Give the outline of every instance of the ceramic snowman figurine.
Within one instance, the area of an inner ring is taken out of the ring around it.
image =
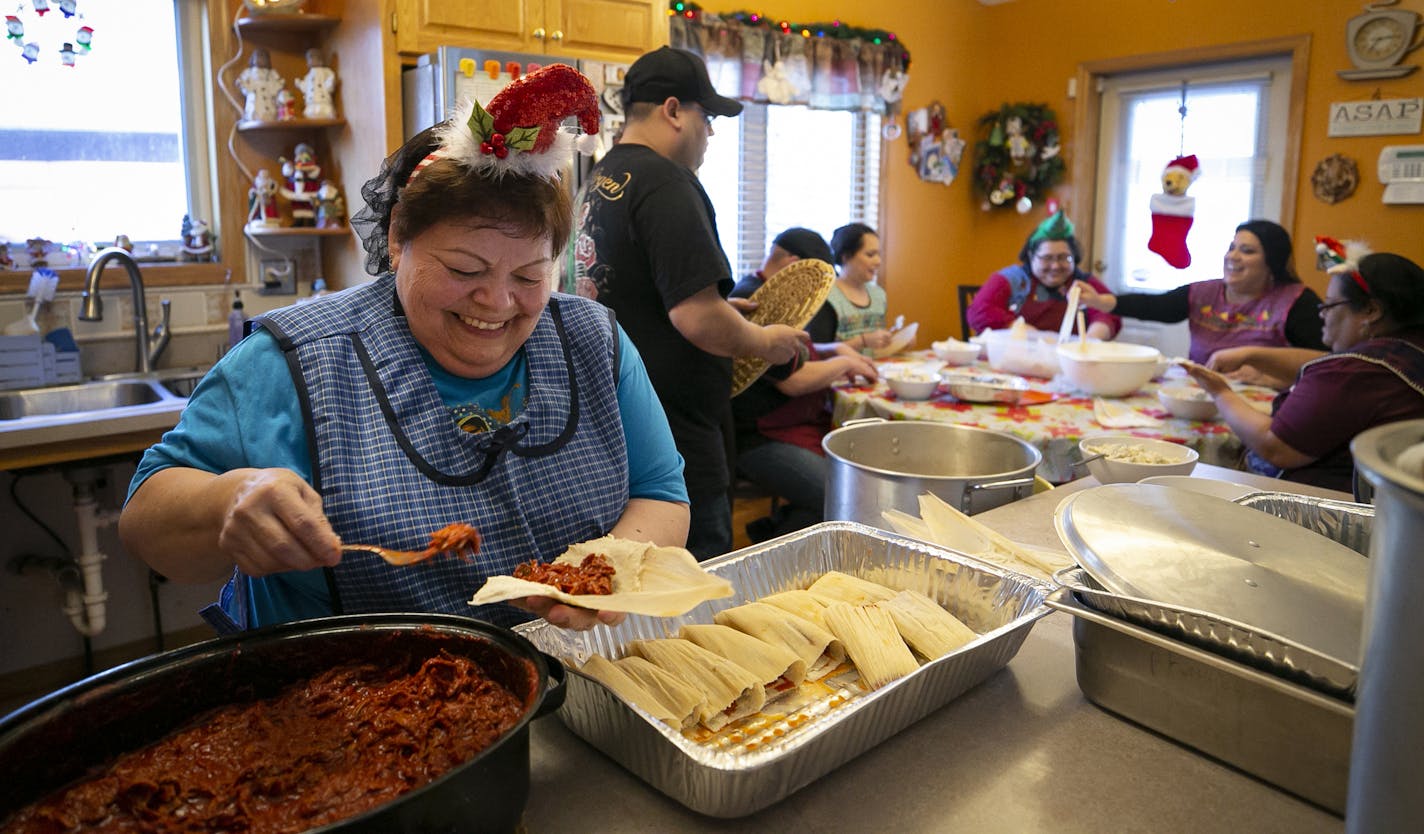
[[[325,58],[317,48],[307,49],[306,58],[309,68],[308,73],[295,83],[305,98],[304,117],[312,119],[330,119],[336,116],[333,94],[336,83],[336,76],[334,71],[326,65]]]
[[[257,173],[248,194],[248,227],[260,229],[280,227],[280,221],[277,208],[276,197],[279,187],[277,182],[266,169],[260,169]]]
[[[277,96],[286,84],[281,76],[271,67],[270,54],[266,48],[258,48],[253,51],[248,68],[243,70],[236,79],[236,86],[245,94],[244,120],[270,121],[277,119]]]

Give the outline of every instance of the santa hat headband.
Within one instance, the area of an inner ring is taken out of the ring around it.
[[[431,163],[440,158],[450,158],[471,171],[498,178],[508,175],[552,178],[564,169],[578,145],[576,133],[560,130],[560,124],[569,116],[578,116],[579,127],[587,134],[597,134],[600,117],[597,95],[588,79],[575,69],[562,63],[542,67],[509,84],[492,98],[487,109],[471,98],[461,101],[450,118],[434,130],[440,148],[423,158],[413,169],[406,184]]]
[[[1187,175],[1190,180],[1195,180],[1200,174],[1198,158],[1194,155],[1178,156],[1169,163],[1164,170],[1164,174],[1175,170]]]
[[[1327,236],[1315,236],[1316,250],[1322,262],[1330,264],[1325,271],[1331,275],[1347,275],[1366,295],[1370,295],[1370,288],[1359,270],[1359,262],[1372,251],[1363,243],[1352,241],[1343,242]]]

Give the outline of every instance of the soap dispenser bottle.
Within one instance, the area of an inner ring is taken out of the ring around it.
[[[240,291],[235,291],[233,304],[228,320],[228,330],[229,348],[235,346],[244,336],[246,317],[244,310],[244,304],[240,296]]]

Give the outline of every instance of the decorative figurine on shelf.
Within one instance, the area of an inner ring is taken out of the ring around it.
[[[32,42],[24,45],[22,49],[21,57],[25,59],[30,64],[34,64],[38,57],[40,52],[40,48],[37,43]]]
[[[7,39],[14,41],[18,46],[24,35],[24,29],[23,22],[16,15],[6,15]]]
[[[60,0],[59,5],[64,17],[67,19],[75,16],[77,9],[77,0]]]
[[[41,238],[26,239],[26,254],[31,268],[48,267],[48,254],[51,244],[49,240]]]
[[[183,219],[182,236],[182,242],[180,248],[180,261],[208,262],[212,259],[213,245],[211,240],[209,226],[205,220],[192,218],[185,214]]]
[[[293,159],[280,158],[282,166],[281,170],[287,184],[281,191],[283,197],[290,201],[294,226],[310,227],[315,225],[315,215],[312,202],[320,186],[321,178],[321,167],[316,163],[313,149],[307,143],[300,143],[295,147]]]
[[[78,28],[75,35],[75,42],[82,51],[87,54],[92,50],[92,45],[93,31],[92,27],[86,25]]]
[[[277,108],[276,117],[278,121],[288,121],[296,118],[296,98],[294,94],[284,86],[278,93],[276,99]]]
[[[128,235],[124,234],[117,234],[113,246],[122,249],[131,255],[134,251],[134,246]]]
[[[76,53],[71,42],[63,42],[60,51],[61,65],[69,67],[73,67],[76,63]]]
[[[42,18],[50,9],[48,0],[32,0],[32,4],[38,17]]]
[[[1199,174],[1199,164],[1196,155],[1178,156],[1167,164],[1163,172],[1161,193],[1153,194],[1150,200],[1152,231],[1148,244],[1148,249],[1163,257],[1169,265],[1177,269],[1185,269],[1192,263],[1186,240],[1194,218],[1195,198],[1186,195],[1188,188]]]
[[[305,53],[309,69],[305,76],[295,82],[305,99],[303,116],[310,119],[328,119],[335,118],[334,91],[337,79],[334,70],[327,66],[324,55],[317,48],[310,48]]]
[[[345,202],[336,185],[330,180],[324,180],[316,194],[316,228],[327,229],[338,228],[342,227],[345,216]]]
[[[243,70],[236,79],[236,84],[246,97],[243,115],[244,120],[270,121],[277,118],[277,95],[285,85],[284,80],[271,65],[270,54],[266,48],[254,48],[248,68]]]
[[[15,265],[10,252],[9,242],[0,239],[0,270],[14,269]]]
[[[279,187],[277,182],[266,169],[260,169],[257,173],[252,186],[248,193],[248,204],[247,225],[248,229],[270,229],[280,227],[276,198]]]

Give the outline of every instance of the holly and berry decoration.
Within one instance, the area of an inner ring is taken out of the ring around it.
[[[982,206],[984,210],[1013,206],[1020,214],[1029,212],[1035,200],[1042,199],[1048,190],[1062,180],[1067,168],[1061,156],[1058,121],[1052,109],[1043,104],[1014,103],[1005,105],[980,117],[979,124],[982,137],[975,145],[974,182],[985,198]]]
[[[473,111],[467,123],[472,134],[479,142],[480,152],[502,160],[508,157],[510,150],[529,151],[535,147],[540,131],[540,127],[519,127],[512,125],[507,117],[497,120],[476,101],[473,105]]]

